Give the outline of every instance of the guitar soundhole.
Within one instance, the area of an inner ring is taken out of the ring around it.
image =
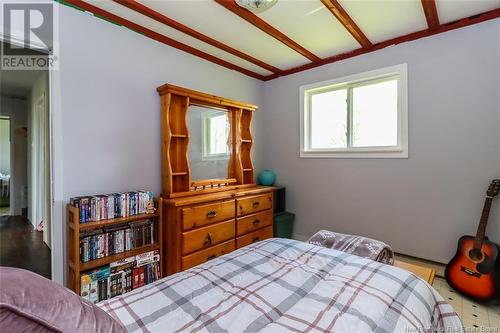
[[[482,259],[483,257],[483,255],[481,251],[477,249],[473,249],[469,251],[469,257],[473,260],[478,261]]]

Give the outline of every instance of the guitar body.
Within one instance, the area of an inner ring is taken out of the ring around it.
[[[478,301],[488,301],[493,299],[500,287],[499,263],[498,254],[499,250],[496,244],[490,242],[485,235],[487,223],[493,198],[500,193],[500,179],[493,179],[486,192],[486,196],[480,221],[475,237],[471,236],[464,236],[459,239],[457,251],[455,255],[446,268],[445,273],[446,279],[450,286],[465,295]]]
[[[497,245],[486,240],[483,241],[480,252],[474,248],[475,242],[475,237],[471,236],[462,236],[459,241],[456,254],[447,266],[445,272],[445,276],[447,281],[454,289],[467,296],[478,301],[488,301],[495,297],[497,288],[496,284],[500,282],[495,280],[495,275],[498,270],[496,263],[498,259],[498,250]]]
[[[499,253],[499,254],[497,257],[497,259],[495,271],[495,278],[497,283],[496,285],[497,297],[497,301],[499,301],[500,303],[500,247],[497,243],[497,249]]]

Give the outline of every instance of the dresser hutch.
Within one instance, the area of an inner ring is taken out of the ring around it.
[[[251,132],[252,119],[256,106],[168,84],[157,88],[161,100],[162,156],[162,219],[164,237],[163,252],[167,259],[163,261],[163,273],[169,275],[189,268],[250,244],[273,236],[273,187],[256,186],[254,179],[254,167],[252,161],[252,151],[253,139]]]

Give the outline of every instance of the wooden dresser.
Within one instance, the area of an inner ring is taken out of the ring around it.
[[[166,246],[167,258],[165,270],[168,275],[184,270],[255,242],[273,237],[273,188],[256,186],[214,193],[163,200],[164,208],[167,212],[166,221]]]
[[[157,89],[161,99],[162,155],[162,200],[163,248],[166,258],[163,262],[163,273],[169,275],[189,268],[250,244],[273,236],[273,187],[256,186],[252,154],[253,138],[251,130],[252,119],[257,106],[236,101],[172,85],[166,84]],[[219,140],[215,155],[211,157],[213,133],[226,136]],[[211,126],[215,126],[210,119],[218,119],[220,127],[212,133]]]

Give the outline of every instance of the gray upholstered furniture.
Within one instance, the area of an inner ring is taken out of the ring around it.
[[[126,332],[122,325],[101,309],[85,300],[66,288],[37,274],[21,269],[6,267],[0,267],[0,332],[60,332],[85,333],[96,332],[117,333]]]

